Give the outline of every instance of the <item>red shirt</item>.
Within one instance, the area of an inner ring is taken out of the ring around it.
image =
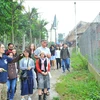
[[[42,70],[40,69],[39,60],[38,58],[36,61],[36,68],[38,73],[42,73]],[[47,65],[48,69],[47,67],[47,72],[51,71],[50,70],[50,63],[48,61]]]

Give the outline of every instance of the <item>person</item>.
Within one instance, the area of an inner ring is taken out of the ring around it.
[[[40,54],[40,58],[36,60],[36,67],[38,74],[38,100],[42,100],[41,97],[42,99],[41,95],[42,97],[42,90],[43,88],[44,92],[43,100],[47,100],[47,96],[46,98],[47,92],[47,88],[50,88],[50,78],[48,73],[50,70],[50,63],[47,63],[47,58],[45,56],[44,52],[41,52]]]
[[[8,63],[15,62],[18,58],[18,57],[22,58],[23,56],[23,54],[21,54],[16,58],[15,59],[11,58],[6,55],[4,55],[5,51],[5,47],[2,42],[1,44],[0,42],[0,100],[7,100],[7,85],[6,85],[8,74]]]
[[[55,71],[55,49],[54,45],[51,45],[50,49],[51,55],[50,62],[51,60],[51,65]]]
[[[34,87],[32,88],[37,89],[37,74],[36,67],[33,69],[33,75]],[[34,57],[34,52],[36,48],[34,43],[32,43],[29,47],[31,53],[31,57],[34,61],[35,64],[36,61]],[[34,65],[36,66],[36,64]]]
[[[15,63],[16,70],[17,76],[16,80],[19,81],[19,76],[20,70],[19,65],[19,61]],[[17,57],[18,54],[17,53],[16,49],[14,47],[12,51],[13,53],[13,57]],[[16,81],[15,92],[16,94],[17,87],[17,83]]]
[[[46,57],[49,58],[51,57],[50,49],[47,47],[47,42],[44,38],[41,42],[41,46],[37,48],[34,52],[34,56],[37,60],[38,59],[41,57],[39,56],[41,52],[44,52]]]
[[[15,48],[13,49],[12,50],[14,58],[15,57],[17,56],[17,52]]]
[[[15,89],[17,81],[17,74],[16,69],[18,69],[16,65],[16,63],[12,63],[8,64],[8,76],[7,85],[8,89],[7,94],[7,100],[13,100],[14,99]],[[13,58],[14,56],[13,52],[9,51],[5,54],[9,55],[7,56]]]
[[[35,59],[39,59],[40,57],[40,53],[43,52],[44,52],[45,55],[48,60],[48,63],[50,63],[50,60],[51,54],[50,50],[47,46],[47,40],[43,39],[41,41],[41,46],[37,48],[34,52],[34,55]],[[49,90],[51,88],[48,88],[47,95],[51,94],[49,92]]]
[[[65,44],[64,42],[63,47],[61,50],[60,56],[62,60],[62,68],[64,73],[65,71],[65,66],[67,70],[70,71],[69,67],[70,69],[69,64],[69,62],[70,54],[68,50],[68,47],[66,43]]]
[[[17,62],[15,63],[17,68],[16,67],[16,72],[19,73],[20,72],[19,63],[20,62]],[[13,56],[14,58],[18,56],[16,49],[15,48],[11,51],[13,52]]]
[[[26,70],[27,72],[27,78],[23,80],[21,78],[21,100],[25,100],[24,96],[27,95],[28,95],[28,100],[31,100],[31,94],[33,94],[33,83],[34,85],[33,80],[33,74],[32,69],[34,69],[35,68],[34,61],[31,57],[31,54],[29,49],[27,48],[25,48],[24,55],[25,57],[21,59],[20,64],[20,69],[22,72],[23,74]]]
[[[60,51],[60,47],[58,45],[56,48],[55,54],[56,60],[57,70],[58,68],[58,63],[60,66],[61,69],[61,64]]]
[[[34,52],[36,48],[34,43],[33,43],[29,45],[29,48],[31,53],[31,57],[35,62],[34,53]]]
[[[8,43],[8,49],[4,51],[6,52],[3,54],[6,54],[8,50],[9,51],[12,51],[14,48],[14,44],[12,43]]]

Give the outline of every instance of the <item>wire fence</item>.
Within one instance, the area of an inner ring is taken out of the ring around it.
[[[92,23],[90,23],[89,27],[87,29],[84,33],[80,38],[78,42],[79,43],[80,51],[82,54],[83,55],[87,58],[90,64],[96,69],[99,74],[100,72],[100,12],[96,17]]]

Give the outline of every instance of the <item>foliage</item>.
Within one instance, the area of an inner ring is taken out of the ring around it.
[[[29,43],[34,42],[35,38],[36,40],[36,41],[39,45],[39,41],[41,38],[45,38],[47,34],[47,31],[45,27],[48,23],[46,20],[42,19],[40,19],[38,11],[39,10],[33,7],[32,10],[26,11],[24,5],[23,7],[23,2],[25,1],[21,0],[20,1],[18,4],[17,0],[16,1],[10,0],[11,1],[7,0],[2,0],[0,3],[0,26],[1,24],[0,31],[0,41],[1,41],[5,44],[9,44],[7,43],[12,42],[18,47],[20,48],[18,49],[21,49],[23,44],[23,38],[24,34],[27,38],[25,38],[26,44]]]
[[[86,58],[84,58],[78,51],[77,54],[74,52],[72,52],[71,62],[71,66],[75,69],[73,70],[78,70],[87,69],[88,68],[87,65],[88,67],[88,62]],[[73,49],[73,51],[74,51],[74,50]]]
[[[53,42],[49,42],[48,45],[49,48],[51,45],[55,45],[55,43]]]
[[[87,60],[80,55],[82,54],[77,54],[76,56],[75,52],[76,51],[72,52],[71,60],[72,60],[71,64],[73,67],[73,71],[64,76],[61,76],[60,78],[60,82],[56,84],[56,90],[59,94],[60,96],[60,100],[100,100],[100,86],[97,82],[92,74],[88,72],[86,65],[87,67]]]

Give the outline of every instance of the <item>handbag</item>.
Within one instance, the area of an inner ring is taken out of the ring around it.
[[[24,70],[21,72],[20,79],[22,80],[26,80],[28,78],[27,71],[28,70]],[[28,67],[29,60],[28,58],[27,67]]]

